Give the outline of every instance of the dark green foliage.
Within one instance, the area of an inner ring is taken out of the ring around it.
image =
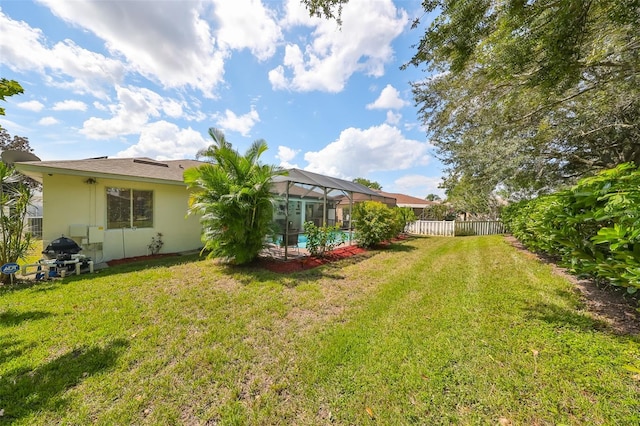
[[[447,203],[448,204],[436,204],[425,207],[421,215],[421,219],[426,220],[435,220],[439,221],[448,220],[454,220],[456,215],[455,209],[451,205]]]
[[[193,190],[190,201],[190,211],[201,215],[203,230],[202,241],[210,256],[221,258],[236,264],[243,264],[253,261],[264,246],[265,238],[271,230],[273,210],[272,202],[273,196],[270,191],[271,179],[276,175],[286,172],[274,166],[259,164],[259,156],[268,149],[265,140],[255,141],[243,156],[230,146],[223,138],[216,139],[216,132],[209,132],[216,143],[204,155],[212,159],[212,163],[184,171],[184,177],[188,187]]]
[[[422,2],[426,11],[440,13],[427,28],[410,63],[437,73],[413,84],[414,95],[430,137],[448,168],[444,188],[451,190],[468,181],[489,193],[497,187],[506,189],[515,196],[545,193],[621,163],[640,160],[637,143],[640,132],[640,70],[638,66],[640,51],[637,35],[640,31],[640,5],[638,1],[543,0],[473,1],[435,0]],[[464,191],[481,195],[483,191]]]
[[[304,230],[307,237],[306,247],[312,256],[324,256],[326,252],[331,251],[339,245],[345,242],[346,237],[340,230],[339,226],[328,226],[318,227],[312,222],[306,222],[304,225]]]
[[[577,274],[584,274],[605,280],[616,286],[626,287],[629,293],[635,293],[640,287],[640,170],[631,163],[624,163],[615,168],[601,172],[595,176],[581,179],[576,186],[568,190],[511,205],[504,209],[502,218],[509,231],[524,244],[533,250],[545,252],[558,257]]]
[[[408,224],[415,221],[417,219],[415,214],[412,208],[408,207],[395,207],[393,210],[395,214],[395,218],[394,235],[395,236],[403,232]]]
[[[395,237],[404,227],[403,225],[401,230],[399,217],[393,209],[380,202],[374,201],[365,201],[354,205],[353,212],[353,218],[355,225],[355,237],[361,247],[371,247]]]

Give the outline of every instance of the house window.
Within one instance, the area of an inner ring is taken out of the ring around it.
[[[149,228],[153,227],[153,191],[147,191],[137,190],[126,188],[107,188],[107,229],[135,228]]]

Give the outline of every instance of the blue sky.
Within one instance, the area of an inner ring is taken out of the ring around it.
[[[26,136],[41,160],[80,159],[101,156],[165,159],[194,158],[198,150],[209,145],[208,127],[218,127],[241,153],[256,139],[265,139],[269,147],[262,162],[305,169],[346,179],[362,177],[379,182],[386,191],[399,192],[422,198],[430,193],[440,194],[441,168],[417,115],[409,83],[428,77],[421,68],[398,69],[410,59],[427,23],[419,0],[351,0],[343,11],[341,29],[332,21],[309,17],[299,0],[80,1],[50,0],[0,0],[0,76],[19,81],[26,93],[8,98],[0,124],[12,135]],[[409,29],[415,17],[423,19],[419,29]]]

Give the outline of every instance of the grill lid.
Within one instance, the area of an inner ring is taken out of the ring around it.
[[[80,246],[73,240],[69,238],[63,236],[54,240],[47,246],[43,252],[43,254],[49,255],[66,254],[77,254],[82,250]]]

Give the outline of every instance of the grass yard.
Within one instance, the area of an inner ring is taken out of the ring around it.
[[[95,274],[27,287],[0,287],[0,420],[26,425],[71,424],[228,424],[237,425],[394,424],[493,424],[640,425],[640,336],[619,335],[587,312],[570,283],[546,266],[510,246],[501,236],[449,238],[416,238],[395,244],[390,248],[296,274],[282,275],[251,268],[228,268],[192,257],[158,260],[153,263],[123,265]]]

